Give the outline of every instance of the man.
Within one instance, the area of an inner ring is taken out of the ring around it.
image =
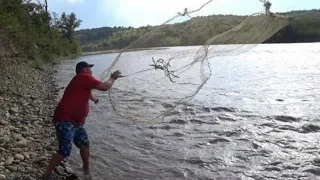
[[[102,91],[106,91],[111,88],[115,80],[121,76],[120,70],[112,73],[110,79],[104,82],[99,81],[92,76],[91,68],[93,65],[83,61],[76,64],[76,74],[66,88],[62,98],[55,110],[53,118],[53,122],[55,125],[59,147],[57,154],[53,155],[50,163],[45,173],[42,178],[45,180],[49,180],[54,169],[58,165],[67,157],[71,154],[72,141],[78,149],[79,147],[83,165],[83,170],[88,173],[89,170],[89,143],[88,136],[83,126],[86,118],[89,112],[89,99],[96,103],[100,100],[90,91],[96,89]]]

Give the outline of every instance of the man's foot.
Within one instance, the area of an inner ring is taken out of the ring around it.
[[[52,176],[51,175],[47,175],[46,174],[42,175],[41,179],[44,180],[52,180]]]
[[[83,168],[83,171],[84,175],[90,175],[90,173],[89,169],[87,169]]]
[[[72,174],[70,176],[69,174],[66,178],[66,180],[79,180],[79,179],[76,175]]]

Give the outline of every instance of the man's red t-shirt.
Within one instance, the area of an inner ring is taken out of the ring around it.
[[[53,122],[62,121],[69,121],[80,125],[84,124],[86,118],[89,112],[89,101],[91,94],[91,90],[97,87],[101,82],[93,77],[92,75],[86,73],[82,73],[76,75],[67,86],[63,96],[61,100],[55,110],[53,118]]]

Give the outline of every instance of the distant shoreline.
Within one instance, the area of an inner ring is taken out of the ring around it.
[[[115,49],[111,50],[102,50],[96,51],[84,52],[83,51],[82,56],[97,55],[102,54],[106,54],[119,53],[123,50],[121,49]],[[151,50],[159,50],[168,49],[168,47],[152,47],[150,48],[145,48],[129,49],[128,49],[123,52],[132,52],[136,51]]]
[[[114,49],[110,50],[102,50],[96,51],[84,52],[83,51],[82,56],[96,55],[103,54],[108,54],[117,53],[121,52],[121,49]],[[154,47],[146,48],[128,49],[123,52],[145,51],[146,50],[161,50],[168,49],[174,47],[191,47],[189,46],[172,46],[168,47]],[[260,43],[260,45],[269,45],[286,44],[305,44],[320,43],[320,41],[318,42],[301,42],[283,43]],[[223,44],[226,45],[233,45],[231,44]],[[203,46],[201,45],[193,45],[196,46]]]

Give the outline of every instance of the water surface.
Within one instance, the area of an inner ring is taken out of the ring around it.
[[[112,107],[107,92],[96,92],[101,102],[97,105],[91,104],[91,111],[85,126],[89,134],[91,143],[92,179],[98,180],[145,179],[197,179],[201,180],[212,179],[241,179],[246,180],[261,179],[265,180],[280,179],[319,179],[320,171],[319,145],[320,135],[319,115],[320,105],[320,88],[319,84],[320,76],[320,44],[315,43],[307,44],[289,44],[261,45],[246,53],[236,56],[215,58],[210,60],[212,71],[212,77],[192,101],[183,104],[165,120],[145,120],[153,115],[171,106],[174,99],[190,94],[200,82],[198,66],[182,75],[178,83],[188,82],[183,84],[168,83],[168,78],[161,81],[153,81],[158,78],[163,78],[163,72],[157,71],[151,71],[118,80],[114,86],[112,93],[119,110],[141,121],[132,120],[119,117]],[[194,54],[200,47],[177,47],[161,50],[126,53],[117,68],[128,74],[149,67],[151,57],[176,58],[181,65],[192,60]],[[77,61],[85,60],[96,65],[92,68],[97,78],[111,63],[116,54],[97,55],[80,57],[75,61],[63,63],[57,77],[60,86],[66,86],[74,74],[74,67]],[[72,155],[68,160],[69,166],[76,172],[81,166],[81,161],[78,150],[74,147]]]

